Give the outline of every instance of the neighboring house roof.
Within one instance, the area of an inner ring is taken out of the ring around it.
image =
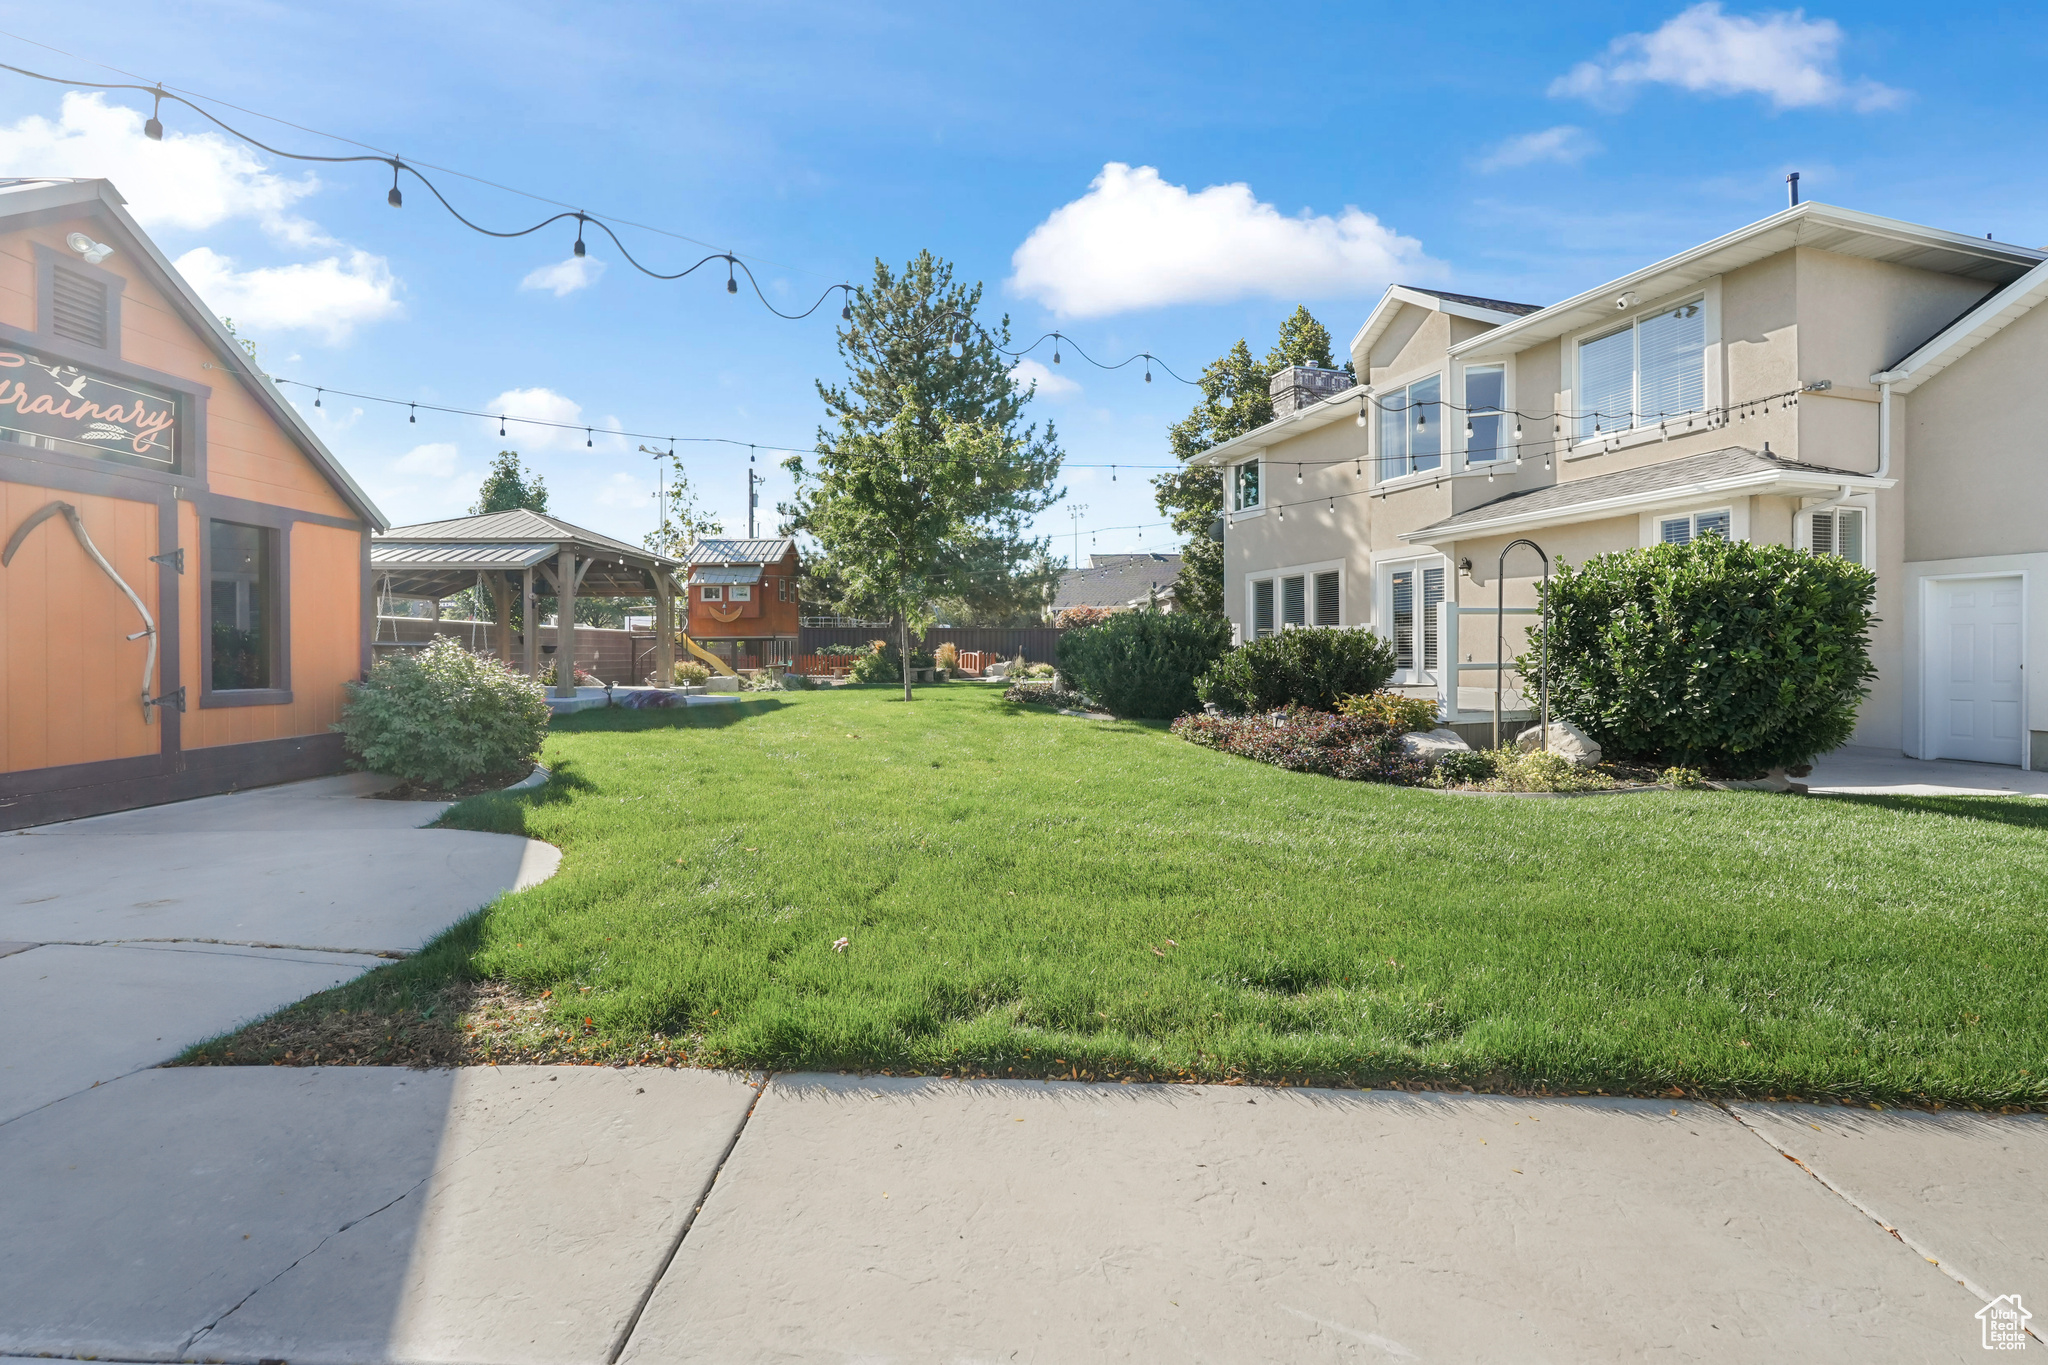
[[[1993,292],[1888,370],[1872,377],[1872,382],[1891,382],[1895,393],[1907,393],[1946,369],[2048,298],[2048,262],[2044,262],[2002,289]]]
[[[1052,607],[1056,611],[1078,606],[1123,607],[1147,600],[1155,587],[1162,598],[1170,596],[1181,569],[1181,557],[1176,554],[1150,553],[1112,556],[1091,556],[1091,567],[1069,571],[1062,576]]]
[[[331,485],[346,504],[375,529],[387,527],[387,518],[253,360],[124,208],[125,200],[106,179],[18,179],[0,182],[0,218],[31,214],[46,220],[78,214],[104,222],[115,246],[140,264],[144,273],[194,331],[211,343],[216,368],[235,377]]]
[[[2001,286],[2021,277],[2048,256],[2046,252],[1809,201],[1606,283],[1450,348],[1450,355],[1464,359],[1510,353],[1557,338],[1617,314],[1615,299],[1624,292],[1638,292],[1645,304],[1795,247],[1804,247],[1934,271]]]
[[[692,566],[708,564],[772,564],[784,559],[794,544],[790,538],[708,538],[699,540],[691,547],[687,561]]]
[[[562,518],[525,509],[511,510],[391,528],[377,539],[383,542],[459,542],[548,541],[550,553],[561,542],[573,542],[585,549],[597,551],[608,550],[673,567],[682,562],[568,522]]]
[[[1405,542],[1435,543],[1653,509],[1680,499],[1738,493],[1824,491],[1846,486],[1866,489],[1892,487],[1896,480],[1791,461],[1737,446],[1722,450],[1510,494],[1399,536]]]

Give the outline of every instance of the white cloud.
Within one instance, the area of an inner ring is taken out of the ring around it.
[[[453,478],[458,471],[459,449],[454,443],[437,442],[418,445],[396,460],[394,467],[401,471],[442,479]]]
[[[559,298],[596,283],[602,276],[606,268],[605,263],[592,257],[576,257],[572,256],[560,262],[536,269],[524,277],[520,285],[521,290],[549,290]]]
[[[655,490],[648,481],[623,472],[615,472],[599,486],[594,501],[601,507],[638,510],[652,505]]]
[[[1044,364],[1033,358],[1024,358],[1009,372],[1012,380],[1019,388],[1028,388],[1035,383],[1039,396],[1055,398],[1080,391],[1081,387],[1079,383],[1054,372]]]
[[[1156,169],[1108,162],[1083,196],[1055,210],[1014,253],[1009,287],[1066,317],[1090,317],[1182,303],[1221,302],[1252,296],[1293,297],[1370,291],[1401,275],[1425,274],[1433,267],[1416,239],[1400,236],[1370,214],[1349,206],[1338,216],[1287,216],[1257,198],[1244,182],[1192,191],[1163,181]]]
[[[554,450],[584,452],[589,449],[615,453],[631,449],[631,443],[617,434],[621,424],[618,417],[588,418],[579,403],[549,388],[540,386],[504,391],[486,404],[486,410],[510,418],[526,418],[538,422],[560,423],[561,427],[536,426],[515,422],[506,427],[504,441],[530,451]],[[484,424],[492,439],[498,439],[498,419],[490,418]],[[595,442],[594,435],[606,435],[606,441]]]
[[[134,108],[108,104],[102,94],[65,93],[57,120],[31,115],[0,128],[0,175],[107,178],[121,191],[135,217],[148,229],[203,230],[233,218],[251,218],[290,245],[334,246],[316,226],[288,210],[320,187],[312,173],[291,180],[271,172],[253,150],[216,132],[187,133],[168,130],[161,144],[143,136],[144,115]]]
[[[1509,138],[1496,146],[1475,164],[1482,173],[1548,163],[1575,165],[1601,150],[1600,144],[1582,129],[1572,125],[1561,125]]]
[[[244,331],[299,330],[315,332],[330,344],[343,344],[358,325],[397,317],[402,310],[396,298],[397,283],[384,259],[359,250],[313,262],[239,270],[234,259],[200,246],[175,260],[177,269],[216,313],[233,318]]]
[[[1771,11],[1752,17],[1726,15],[1717,0],[1708,0],[1682,11],[1651,34],[1633,33],[1616,38],[1600,58],[1581,63],[1551,84],[1549,94],[1585,98],[1603,106],[1624,103],[1634,88],[1647,83],[1666,84],[1697,93],[1717,95],[1762,94],[1778,109],[1848,105],[1862,112],[1894,107],[1905,98],[1905,93],[1868,80],[1844,81],[1837,67],[1844,32],[1832,19],[1807,20],[1803,10]]]

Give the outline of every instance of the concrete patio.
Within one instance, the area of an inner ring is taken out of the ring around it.
[[[2025,770],[2015,767],[1950,760],[1924,760],[1908,757],[1898,751],[1846,745],[1816,760],[1810,777],[1803,779],[1812,793],[1924,796],[2008,796],[2015,795],[2048,796],[2048,772]]]

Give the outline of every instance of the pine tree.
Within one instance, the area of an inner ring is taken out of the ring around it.
[[[501,450],[496,457],[480,488],[478,503],[471,508],[471,515],[477,515],[522,509],[544,514],[548,511],[548,492],[543,478],[536,474],[529,483],[517,451]]]

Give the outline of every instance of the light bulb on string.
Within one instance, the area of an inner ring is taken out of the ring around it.
[[[315,407],[318,408],[322,407],[322,395],[324,395],[324,389],[316,389],[316,396]]]
[[[1112,465],[1112,482],[1117,482],[1116,466]]]
[[[1296,477],[1297,485],[1302,484],[1302,467],[1300,463],[1297,463],[1296,470]]]
[[[393,184],[387,195],[387,203],[391,208],[403,208],[403,197],[399,185],[399,174],[402,164],[399,160],[394,158],[392,162],[393,172]]]
[[[1523,438],[1523,430],[1519,416],[1514,429],[1514,439],[1519,443]]]
[[[1464,434],[1465,440],[1469,442],[1473,439],[1474,435],[1473,425],[1469,416],[1468,416],[1465,423]]]
[[[1332,514],[1334,514],[1334,493],[1330,497],[1328,510]]]
[[[1358,412],[1355,419],[1355,425],[1363,430],[1367,425],[1366,400],[1361,396]]]
[[[501,414],[499,435],[503,437],[507,434],[505,427],[505,419]]]
[[[1055,348],[1052,358],[1053,363],[1057,364],[1061,363],[1061,355],[1058,347],[1058,343],[1060,339],[1060,334],[1054,332]]]
[[[586,448],[593,448],[592,429],[586,428]]]
[[[416,423],[416,404],[409,404],[409,423]]]
[[[153,109],[150,118],[146,121],[144,131],[147,138],[151,140],[161,142],[164,134],[163,126],[159,118],[162,93],[160,89],[153,94]]]
[[[1416,428],[1418,431],[1426,429],[1426,413],[1418,406],[1417,415]]]
[[[583,237],[583,230],[584,216],[580,213],[576,214],[578,226],[576,238],[573,247],[573,255],[577,258],[582,258],[586,256],[586,247]]]
[[[843,296],[841,315],[842,320],[851,321],[852,317],[850,305],[852,290],[850,286],[842,286]]]
[[[737,294],[738,290],[734,272],[735,266],[735,258],[729,253],[726,257],[728,264],[728,279],[726,289],[729,294]]]

